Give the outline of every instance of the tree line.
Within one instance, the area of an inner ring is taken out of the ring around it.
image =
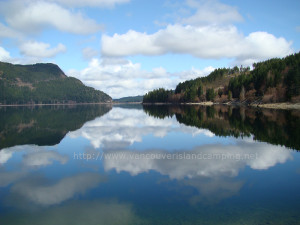
[[[143,102],[146,103],[163,102],[161,103],[170,102],[174,103],[181,102],[192,102],[215,101],[222,102],[236,100],[248,102],[252,102],[258,99],[271,102],[298,101],[296,97],[300,95],[300,53],[296,53],[288,56],[282,59],[276,58],[253,64],[253,70],[250,71],[250,67],[240,67],[216,69],[206,77],[202,77],[179,83],[174,90],[165,90],[163,87],[149,92],[144,96]]]

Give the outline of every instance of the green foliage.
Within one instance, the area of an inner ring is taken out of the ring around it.
[[[143,99],[143,103],[165,103],[169,101],[169,97],[173,94],[173,91],[171,90],[165,90],[164,88],[160,88],[149,92],[145,95],[144,95]]]
[[[198,88],[197,92],[199,99],[203,94],[203,87],[202,83],[201,83]]]
[[[240,70],[239,69],[236,65],[233,69],[234,74],[235,73],[239,73]]]
[[[56,65],[51,63],[46,63],[44,64],[40,63],[32,65],[15,65],[8,63],[0,62],[0,70],[3,73],[1,77],[5,79],[11,81],[16,81],[17,77],[18,78],[23,82],[28,83],[33,83],[55,79],[63,77],[67,77],[66,76],[62,70]]]
[[[202,77],[180,83],[176,86],[175,93],[155,90],[152,94],[150,91],[144,100],[144,102],[155,102],[154,98],[157,99],[161,102],[183,102],[206,101],[204,100],[213,101],[216,95],[216,94],[212,88],[219,88],[217,93],[220,97],[224,94],[228,94],[228,99],[230,100],[234,98],[244,102],[255,101],[258,99],[263,99],[266,92],[268,94],[267,101],[279,101],[290,100],[294,97],[300,95],[300,52],[286,57],[282,59],[275,58],[266,61],[252,64],[254,69],[250,72],[250,67],[240,67],[217,69],[215,70],[206,77]],[[223,81],[227,83],[219,83]],[[206,94],[204,95],[206,88]]]
[[[186,102],[194,102],[196,97],[197,97],[198,88],[197,87],[193,85],[194,86],[192,86],[186,90],[185,94],[184,99]]]
[[[230,81],[228,87],[232,94],[232,97],[237,98],[239,98],[242,88],[243,87],[248,87],[251,82],[251,75],[247,74],[241,74],[241,75],[230,79]]]
[[[300,68],[297,67],[295,68],[290,69],[286,77],[285,78],[285,82],[287,85],[287,91],[286,96],[287,94],[287,99],[290,100],[292,96],[298,96],[300,93]]]
[[[67,77],[57,65],[51,64],[19,65],[14,65],[7,63],[0,63],[0,103],[5,104],[17,104],[38,103],[42,103],[46,104],[51,103],[63,103],[72,102],[80,103],[103,102],[111,101],[111,98],[106,94],[93,88],[85,86],[82,82],[75,78]]]
[[[221,69],[217,69],[212,72],[207,76],[206,77],[202,77],[180,83],[176,86],[175,93],[176,94],[184,94],[184,98],[182,100],[185,102],[194,102],[197,96],[201,100],[199,101],[205,100],[205,96],[203,96],[204,92],[204,86],[213,82],[218,79],[222,79],[225,75],[234,74],[237,70],[236,68],[232,69],[223,68]],[[214,95],[210,89],[208,99],[207,98],[207,93],[206,95],[206,99],[208,100],[213,100],[215,97],[215,92]]]
[[[216,94],[213,88],[209,88],[208,90],[207,88],[206,95],[206,100],[209,101],[213,101],[216,96]]]
[[[244,91],[255,90],[257,96],[263,96],[268,88],[277,87],[281,85],[286,86],[286,100],[290,100],[294,96],[298,96],[300,88],[300,52],[286,57],[282,59],[275,58],[266,61],[253,64],[254,69],[250,73],[249,75],[243,74],[237,77],[231,79],[229,83],[229,90],[232,91],[234,99],[239,97],[243,86],[246,90]]]
[[[189,92],[187,91],[191,90],[191,87],[194,86],[197,88],[201,86],[202,85],[213,82],[214,81],[219,78],[223,77],[227,74],[233,73],[231,69],[221,68],[223,69],[217,69],[210,73],[208,76],[186,81],[182,83],[180,83],[176,86],[175,93],[176,94],[184,92]]]
[[[124,97],[119,99],[115,99],[112,101],[117,102],[142,102],[143,100],[143,96],[131,96],[129,97]]]

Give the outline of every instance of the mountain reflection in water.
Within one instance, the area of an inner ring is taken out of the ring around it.
[[[160,106],[123,105],[114,107],[106,106],[78,106],[74,108],[22,108],[0,109],[1,116],[0,185],[0,224],[10,225],[29,224],[83,224],[92,225],[141,224],[264,224],[300,224],[300,198],[299,151],[299,142],[297,138],[299,133],[299,113],[295,111],[284,111],[218,106],[211,107],[191,106]]]

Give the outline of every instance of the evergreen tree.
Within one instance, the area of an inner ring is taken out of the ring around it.
[[[216,95],[214,89],[213,88],[209,88],[208,90],[207,88],[206,95],[206,100],[209,101],[213,101]]]

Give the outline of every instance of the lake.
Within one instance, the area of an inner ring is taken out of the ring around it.
[[[193,106],[91,105],[80,106],[6,107],[0,107],[0,224],[31,224],[55,225],[62,224],[108,225],[185,224],[300,224],[300,111],[286,111],[266,109],[226,106]]]

